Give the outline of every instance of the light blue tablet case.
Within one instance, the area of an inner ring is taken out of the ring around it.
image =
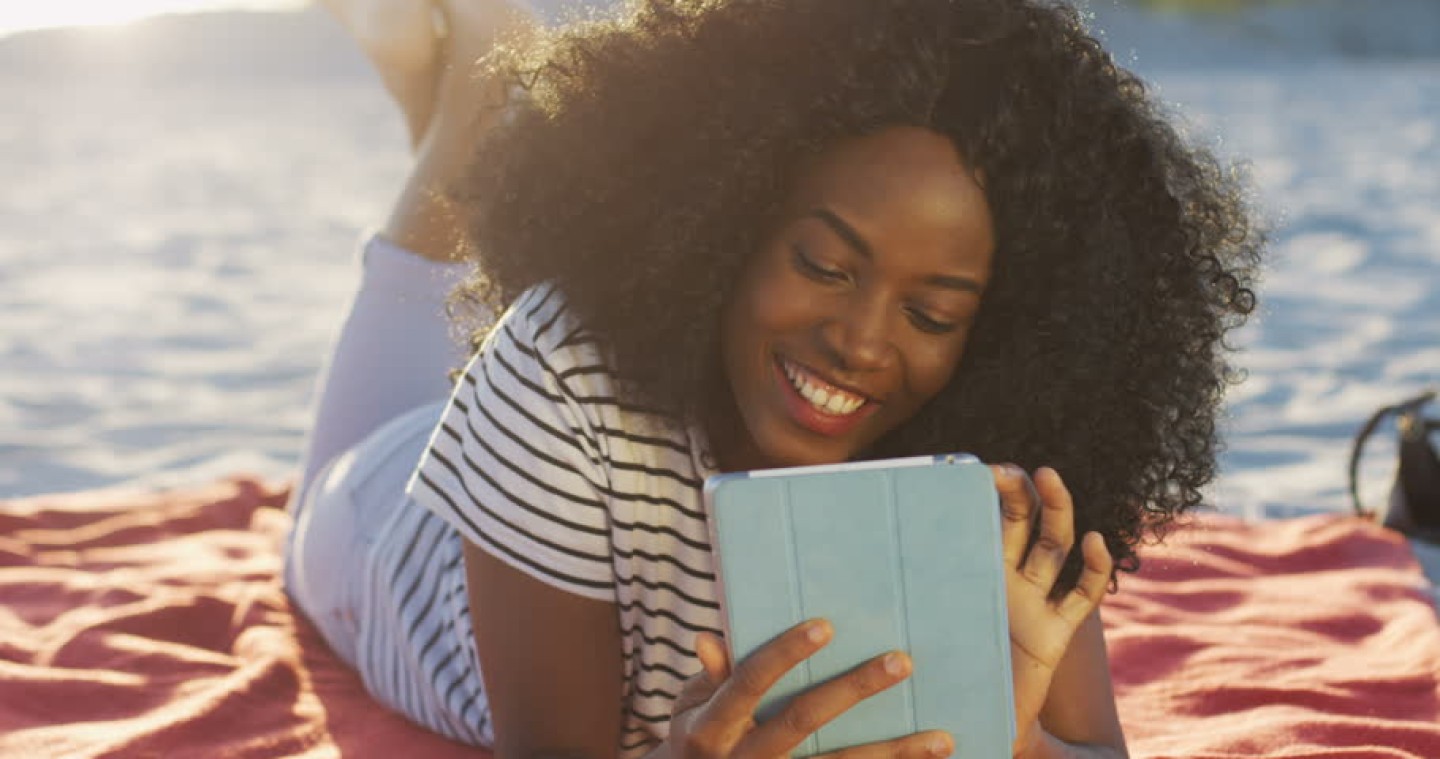
[[[947,730],[955,739],[957,757],[1009,757],[1015,728],[998,504],[990,470],[972,457],[955,455],[713,476],[705,487],[712,543],[717,559],[727,640],[736,662],[802,620],[821,616],[831,621],[836,634],[830,644],[781,679],[756,714],[761,721],[774,714],[786,699],[891,649],[908,651],[915,665],[910,679],[863,702],[819,730],[795,754],[804,756],[934,729]]]

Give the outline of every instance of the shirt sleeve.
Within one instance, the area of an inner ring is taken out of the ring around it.
[[[614,602],[615,590],[606,490],[607,474],[600,444],[583,410],[537,345],[554,343],[542,335],[558,329],[554,300],[534,291],[518,300],[501,320],[458,384],[410,484],[411,497],[452,524],[467,539],[496,558],[545,583],[588,598]]]

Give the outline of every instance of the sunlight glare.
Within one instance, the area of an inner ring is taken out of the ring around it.
[[[97,26],[122,24],[157,14],[240,8],[273,10],[298,7],[305,4],[304,0],[47,0],[43,2],[0,2],[0,35],[20,30],[64,26]]]

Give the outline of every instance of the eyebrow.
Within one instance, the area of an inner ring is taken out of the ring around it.
[[[853,227],[841,219],[834,213],[826,208],[820,207],[811,210],[808,215],[818,219],[826,224],[841,238],[861,255],[868,259],[874,259],[873,251],[870,246]]]
[[[810,210],[806,215],[820,220],[859,254],[867,259],[874,260],[874,251],[868,242],[850,225],[829,209],[821,207]],[[977,281],[966,276],[935,274],[925,278],[926,284],[947,289],[982,294],[984,287]]]

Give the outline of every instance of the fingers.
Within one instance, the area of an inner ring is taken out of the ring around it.
[[[1109,586],[1114,563],[1103,538],[1098,532],[1086,533],[1082,541],[1083,569],[1076,586],[1059,604],[1060,614],[1077,625],[1100,604]]]
[[[1033,480],[1019,467],[1007,464],[993,467],[1002,513],[1002,550],[1006,565],[1018,569],[1026,580],[1049,591],[1060,573],[1074,541],[1074,514],[1073,499],[1056,471],[1048,467],[1038,469]],[[1031,531],[1037,532],[1031,546]],[[1038,525],[1035,518],[1038,510]]]
[[[811,620],[794,627],[755,651],[738,664],[716,694],[708,710],[711,716],[720,721],[730,723],[742,723],[751,719],[760,701],[775,683],[797,664],[812,655],[830,641],[834,630],[826,620]]]
[[[999,499],[1002,517],[1002,554],[1007,567],[1019,567],[1023,559],[1030,533],[1035,500],[1028,478],[1022,469],[1015,465],[1006,464],[991,466]]]
[[[728,675],[728,657],[720,640],[714,636],[706,633],[701,633],[696,636],[695,645],[696,653],[702,664],[702,671],[686,681],[680,693],[672,705],[672,718],[685,713],[709,700]]]
[[[699,633],[696,638],[696,653],[705,671],[715,683],[723,682],[730,675],[730,665],[729,656],[722,641],[716,636],[706,633]]]
[[[891,652],[866,662],[845,674],[812,688],[789,701],[781,711],[747,736],[737,748],[740,754],[748,756],[780,756],[789,754],[818,729],[861,701],[885,690],[908,677],[913,667],[909,657],[900,652]]]
[[[954,742],[949,734],[941,731],[933,731],[884,742],[863,745],[821,755],[814,759],[937,759],[948,756],[954,751]]]
[[[684,732],[686,744],[703,755],[782,756],[797,748],[815,731],[861,701],[887,689],[909,676],[913,666],[907,654],[892,651],[790,699],[778,714],[757,727],[752,717],[762,697],[793,667],[825,646],[833,636],[833,629],[826,620],[812,620],[788,630],[732,668],[721,640],[709,634],[696,635],[695,649],[703,670],[686,683],[673,709],[672,734]],[[954,743],[946,734],[933,732],[840,752],[845,757],[948,757]]]
[[[1056,471],[1046,466],[1036,470],[1034,486],[1041,499],[1039,534],[1026,559],[1023,573],[1030,581],[1048,590],[1059,576],[1074,541],[1074,523],[1073,500]]]

